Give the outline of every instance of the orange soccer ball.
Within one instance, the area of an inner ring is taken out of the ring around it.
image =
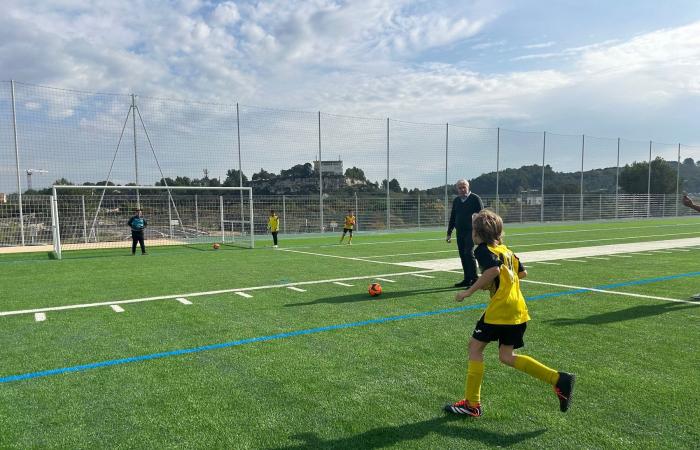
[[[378,283],[371,283],[368,288],[368,292],[370,296],[374,297],[379,296],[382,292],[382,288],[380,284]]]
[[[220,248],[220,244],[218,243],[214,243],[212,247],[214,248],[212,249],[218,250]]]

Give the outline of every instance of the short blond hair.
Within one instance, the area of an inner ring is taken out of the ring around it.
[[[502,244],[504,235],[503,228],[503,221],[501,217],[493,211],[485,209],[472,216],[472,222],[473,232],[483,243],[495,243]]]

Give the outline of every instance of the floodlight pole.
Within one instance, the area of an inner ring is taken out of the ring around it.
[[[386,148],[387,152],[386,169],[387,167],[386,190],[386,229],[389,230],[390,228],[390,201],[389,182],[390,166],[390,125],[389,118],[387,118],[387,125],[386,129],[387,133],[386,140],[387,147]]]
[[[13,125],[14,143],[15,153],[16,169],[19,209],[21,244],[23,247],[25,244],[25,236],[23,215],[22,196],[19,156],[19,151],[17,127],[16,114],[15,85],[14,80],[11,80],[11,91],[12,109]]]
[[[236,106],[236,112],[237,134],[238,153],[239,175],[239,187],[243,188],[242,183],[242,170],[241,149],[240,132],[239,105],[237,101]],[[244,222],[243,224],[244,213],[243,211],[244,207],[243,192],[241,189],[240,194],[240,200],[241,222],[241,234],[244,230]]]
[[[496,164],[496,213],[498,214],[500,209],[499,186],[500,159],[500,126],[497,129],[497,138],[496,159],[497,157]]]

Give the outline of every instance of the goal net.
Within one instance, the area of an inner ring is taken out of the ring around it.
[[[251,248],[254,246],[253,210],[252,190],[248,187],[178,187],[156,186],[75,186],[55,185],[51,204],[54,253],[60,259],[64,251],[90,249],[117,248],[131,249],[131,230],[127,223],[137,209],[141,209],[147,224],[144,234],[147,249],[156,246],[177,245],[218,244]]]

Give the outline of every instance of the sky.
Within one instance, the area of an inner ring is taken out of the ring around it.
[[[314,0],[224,1],[185,0],[167,1],[5,0],[0,21],[0,80],[84,91],[128,94],[262,107],[424,123],[447,123],[471,127],[502,127],[506,129],[633,139],[700,146],[700,4],[697,0],[537,1],[473,0],[451,1],[377,0],[351,1]]]

